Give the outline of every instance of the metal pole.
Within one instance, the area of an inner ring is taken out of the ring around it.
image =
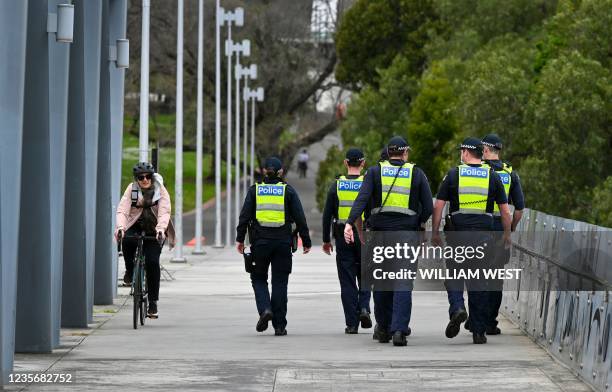
[[[231,33],[231,22],[228,22],[228,38],[226,42],[227,70],[227,138],[226,142],[227,146],[226,173],[226,244],[229,248],[233,245],[231,225],[231,205],[232,201],[231,194],[231,157],[232,153],[231,149],[232,137],[232,107],[231,103],[232,99],[232,66],[231,53],[232,53],[230,45],[232,44]]]
[[[255,164],[254,166],[255,158],[255,108],[256,102],[254,98],[252,98],[251,103],[251,135],[250,139],[251,139],[250,151],[251,179],[251,183],[255,183],[254,172]]]
[[[220,0],[216,0],[216,48],[215,71],[215,211],[215,234],[214,247],[223,247],[221,236],[222,234],[221,219],[221,131],[221,45],[220,31],[222,20],[220,14],[222,11],[219,5]]]
[[[176,238],[175,255],[171,262],[187,262],[183,255],[183,233],[182,220],[183,198],[183,100],[183,18],[184,0],[178,0],[177,47],[177,61],[176,100],[176,144],[175,149],[176,153],[175,172],[175,224]]]
[[[248,171],[247,166],[248,157],[247,153],[248,133],[248,104],[249,100],[247,95],[248,93],[248,79],[246,79],[243,97],[244,105],[244,113],[243,117],[244,121],[243,126],[243,189],[245,196],[247,192],[247,175]]]
[[[236,97],[235,108],[236,112],[235,131],[235,160],[236,162],[235,169],[235,227],[239,226],[238,225],[240,210],[240,97],[240,81],[241,77],[238,73],[240,65],[240,52],[237,50],[236,57],[236,85],[235,90]]]
[[[140,108],[139,131],[139,161],[144,162],[148,162],[148,128],[149,106],[149,48],[150,14],[150,0],[142,0],[142,35],[141,58],[141,71],[140,75],[141,79],[140,88]]]
[[[197,87],[197,113],[196,170],[196,187],[195,242],[195,246],[193,254],[204,254],[202,246],[202,219],[203,185],[203,164],[202,160],[203,148],[203,60],[203,31],[204,17],[203,0],[199,0],[198,44]]]

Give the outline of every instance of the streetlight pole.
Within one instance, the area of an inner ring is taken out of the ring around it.
[[[203,5],[203,0],[199,0],[198,19],[198,36],[197,81],[197,105],[196,158],[196,186],[195,243],[193,254],[199,255],[204,253],[202,246],[202,227],[203,179],[203,115],[203,47],[204,8]]]
[[[251,151],[251,177],[253,184],[255,180],[254,177],[254,164],[255,148],[254,150],[255,142],[255,101],[263,102],[264,98],[264,90],[261,86],[255,90],[251,90],[247,88],[244,89],[244,100],[251,100]]]
[[[236,113],[235,132],[235,159],[236,163],[235,168],[235,187],[234,191],[235,211],[235,226],[238,225],[240,206],[240,123],[240,80],[241,76],[240,55],[249,56],[250,54],[250,40],[244,40],[239,44],[228,40],[226,43],[226,50],[228,50],[236,55],[235,77],[236,79],[236,96],[235,109]]]
[[[140,88],[140,107],[139,130],[139,162],[148,162],[148,128],[149,106],[149,48],[150,14],[150,0],[142,0],[142,28],[141,61],[141,71],[140,75],[141,79]]]
[[[232,116],[232,108],[231,104],[232,96],[231,70],[232,64],[232,52],[228,44],[232,42],[231,31],[232,23],[238,26],[243,26],[244,22],[244,10],[241,8],[237,8],[232,12],[225,12],[223,8],[219,8],[218,15],[218,30],[221,24],[228,23],[228,38],[226,42],[227,70],[227,136],[226,181],[226,243],[228,247],[233,245],[231,225],[231,163]],[[220,99],[220,55],[218,55],[217,78],[217,98],[218,105],[220,105]],[[220,39],[218,34],[217,51],[220,47]],[[218,118],[220,122],[220,106],[218,107]],[[220,137],[220,123],[219,126],[219,139]],[[218,214],[220,217],[220,207]],[[220,150],[220,141],[218,151]],[[219,194],[218,200],[221,199]]]
[[[248,99],[243,93],[244,109],[244,113],[243,118],[244,122],[243,127],[243,188],[245,195],[247,191],[247,165],[248,157],[247,152],[248,130]],[[256,80],[257,78],[257,64],[252,64],[243,74],[245,80],[245,84],[244,91],[249,91],[249,79]]]
[[[183,231],[182,220],[183,198],[183,99],[183,39],[184,25],[183,20],[184,0],[178,0],[177,35],[177,60],[176,99],[176,138],[175,151],[176,155],[175,162],[175,222],[176,239],[175,255],[171,262],[184,263],[186,260],[183,255]]]

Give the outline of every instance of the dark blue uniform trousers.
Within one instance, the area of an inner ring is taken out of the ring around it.
[[[359,324],[359,316],[361,309],[365,309],[370,313],[370,304],[371,291],[361,289],[361,260],[359,239],[355,238],[356,244],[346,244],[344,238],[336,239],[336,262],[341,291],[341,297],[345,318],[346,325],[352,327],[357,327]]]
[[[392,334],[396,331],[408,332],[408,328],[411,316],[412,298],[412,291],[408,290],[404,291],[397,290],[395,291],[373,291],[375,317],[379,330],[386,330]]]
[[[472,332],[481,334],[484,333],[489,322],[491,311],[490,309],[491,295],[489,291],[484,291],[482,283],[471,285],[469,281],[465,281],[461,279],[446,281],[447,294],[449,303],[449,316],[451,316],[460,309],[465,309],[465,304],[463,294],[464,286],[467,286],[468,294],[469,318]],[[486,242],[486,239],[473,238],[469,234],[464,238],[469,241]],[[462,228],[458,231],[485,231],[481,229]],[[447,268],[457,267],[454,263],[447,261]],[[454,232],[455,241],[459,241],[460,236]],[[475,246],[478,244],[467,244]],[[461,245],[458,243],[451,245]]]
[[[254,292],[258,312],[260,315],[266,310],[271,310],[273,313],[272,323],[274,328],[284,328],[287,324],[286,316],[287,312],[287,293],[288,279],[292,269],[292,255],[290,242],[285,241],[263,240],[257,240],[252,250],[256,263],[255,272],[250,274],[252,285]],[[272,277],[271,281],[272,289],[272,294],[270,295],[268,284],[268,270],[271,265]]]
[[[398,331],[407,333],[411,317],[412,299],[412,291],[413,287],[412,282],[397,282],[393,291],[374,291],[374,307],[376,322],[380,330],[386,330],[391,333]],[[413,245],[419,244],[418,231],[407,231],[405,241]],[[405,267],[415,270],[418,268],[416,263]]]

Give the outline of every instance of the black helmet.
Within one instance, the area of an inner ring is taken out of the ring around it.
[[[155,173],[155,169],[153,165],[147,162],[140,162],[134,166],[133,169],[133,176],[136,177],[143,174],[153,174]]]

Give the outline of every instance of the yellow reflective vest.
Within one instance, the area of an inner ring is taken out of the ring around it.
[[[458,166],[458,177],[459,209],[451,214],[486,214],[491,215],[487,210],[491,168],[486,164],[479,167],[471,166],[464,164]]]
[[[274,184],[256,183],[256,220],[261,226],[268,227],[280,227],[285,225],[285,198],[286,184],[281,182]]]
[[[363,182],[363,176],[360,176],[354,179],[349,179],[345,176],[340,176],[336,181],[336,188],[338,200],[337,223],[344,224],[348,218],[352,207]]]
[[[417,213],[409,208],[410,193],[414,164],[410,163],[406,163],[401,167],[392,165],[389,161],[384,161],[379,163],[380,167],[381,181],[381,207],[372,209],[371,213],[374,214],[381,212],[394,212],[409,215],[416,215]],[[397,180],[395,178],[397,173]]]
[[[500,177],[503,184],[506,195],[509,199],[509,195],[512,178],[511,175],[512,171],[512,167],[508,165],[504,162],[501,170],[496,170]],[[493,214],[496,216],[501,216],[498,204],[494,202],[494,210]]]

